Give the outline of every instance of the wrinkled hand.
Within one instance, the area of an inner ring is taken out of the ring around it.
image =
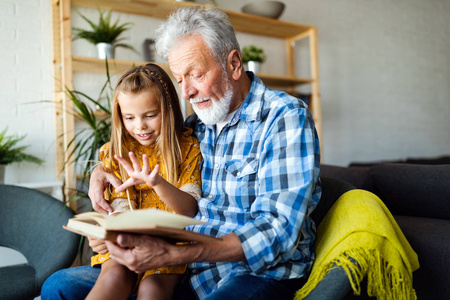
[[[97,166],[93,171],[90,178],[89,192],[88,194],[92,204],[93,209],[102,214],[107,214],[113,211],[109,204],[104,198],[104,190],[111,184],[115,187],[119,187],[122,183],[119,179],[112,174],[104,171],[101,166]]]
[[[104,241],[103,240],[95,239],[97,238],[88,237],[89,242],[89,246],[91,247],[93,251],[99,254],[105,254],[109,251],[108,250]]]
[[[168,243],[162,239],[145,235],[120,234],[117,239],[117,244],[107,241],[106,244],[112,258],[121,264],[126,266],[132,271],[139,273],[152,269],[168,266],[173,264],[169,258],[169,249],[176,246]]]
[[[151,187],[156,186],[160,180],[160,176],[158,176],[159,169],[159,165],[156,165],[152,172],[149,171],[149,161],[147,155],[144,154],[142,157],[143,162],[142,169],[139,161],[136,157],[133,152],[130,152],[129,155],[132,165],[122,158],[116,155],[114,156],[117,161],[123,166],[127,173],[130,178],[124,183],[120,186],[116,188],[116,192],[123,192],[128,188],[132,186],[137,185],[144,183]]]

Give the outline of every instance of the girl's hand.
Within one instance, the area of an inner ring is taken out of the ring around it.
[[[152,172],[149,171],[149,161],[147,155],[142,155],[143,164],[142,169],[139,162],[133,152],[130,152],[129,155],[130,161],[132,162],[132,166],[124,159],[116,155],[114,156],[117,161],[121,164],[129,176],[130,178],[124,183],[119,187],[115,188],[116,192],[123,192],[129,187],[140,184],[145,183],[149,186],[152,187],[156,186],[160,181],[160,176],[158,176],[159,166],[160,165],[156,165]]]
[[[105,254],[109,251],[108,250],[104,241],[90,237],[88,237],[89,242],[89,246],[91,247],[93,251],[99,254]]]

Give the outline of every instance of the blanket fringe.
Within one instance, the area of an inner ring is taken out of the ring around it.
[[[367,294],[372,297],[376,297],[379,300],[389,300],[393,299],[404,300],[416,300],[417,298],[413,285],[411,276],[393,267],[386,262],[379,251],[374,249],[369,249],[358,248],[348,250],[342,253],[334,260],[330,262],[323,268],[312,272],[307,283],[295,294],[295,300],[299,300],[304,298],[313,290],[332,268],[341,267],[347,275],[351,284],[354,294],[360,295],[361,291],[361,286],[360,284],[365,276],[367,277]]]

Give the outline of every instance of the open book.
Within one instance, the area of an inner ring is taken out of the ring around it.
[[[98,239],[115,241],[118,234],[123,233],[146,234],[160,237],[174,241],[202,242],[205,243],[221,239],[194,232],[185,230],[185,226],[194,225],[208,224],[188,217],[156,209],[140,209],[138,210],[129,211],[113,216],[109,216],[94,212],[89,212],[78,214],[73,218],[69,219],[67,225],[63,226],[65,229],[81,235],[93,237]]]

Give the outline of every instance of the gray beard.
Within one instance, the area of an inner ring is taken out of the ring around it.
[[[196,104],[192,105],[193,109],[197,115],[201,120],[201,121],[207,125],[213,125],[219,122],[224,120],[227,116],[229,112],[230,107],[233,94],[232,86],[228,83],[227,89],[223,97],[218,101],[213,101],[211,98],[211,106],[207,108],[203,109],[199,109]]]

